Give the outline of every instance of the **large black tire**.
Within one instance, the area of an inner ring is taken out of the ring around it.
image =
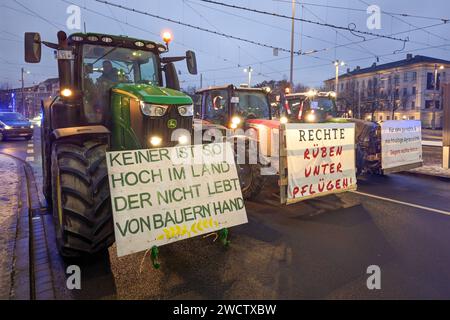
[[[114,241],[114,234],[105,154],[108,145],[100,140],[93,139],[85,141],[68,140],[56,142],[52,147],[51,161],[52,193],[52,208],[56,229],[57,246],[62,256],[75,258],[92,255],[108,248]]]
[[[263,167],[259,158],[257,159],[257,163],[249,164],[249,158],[250,160],[248,144],[246,145],[245,155],[246,159],[245,163],[241,164],[236,161],[238,176],[240,181],[242,193],[244,200],[251,200],[257,197],[263,188],[266,182],[267,178],[266,176],[261,174],[261,171]],[[235,147],[235,152],[238,152],[236,145]]]

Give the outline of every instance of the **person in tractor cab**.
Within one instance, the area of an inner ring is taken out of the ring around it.
[[[119,81],[118,72],[119,71],[115,68],[113,66],[111,62],[112,61],[106,60],[102,62],[102,74],[99,78],[98,81],[107,81],[114,82],[114,83]]]

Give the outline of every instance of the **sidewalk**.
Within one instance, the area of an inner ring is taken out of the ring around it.
[[[409,170],[410,173],[420,174],[427,175],[442,177],[446,178],[450,178],[450,169],[446,169],[442,168],[442,147],[426,145],[423,145],[423,166],[418,168]]]
[[[2,186],[0,189],[0,299],[9,299],[13,285],[12,280],[16,234],[18,220],[19,192],[19,170],[16,161],[7,156],[0,154],[0,174]]]

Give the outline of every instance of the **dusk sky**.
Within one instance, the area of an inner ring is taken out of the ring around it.
[[[203,86],[246,82],[247,78],[244,67],[251,66],[254,70],[252,84],[271,79],[277,80],[289,77],[289,53],[281,52],[275,57],[272,49],[222,37],[147,16],[127,11],[91,0],[0,0],[0,82],[18,88],[21,66],[31,73],[26,75],[25,84],[30,85],[58,75],[52,50],[43,47],[42,63],[34,65],[24,63],[23,50],[23,33],[27,31],[39,32],[44,40],[56,42],[56,31],[61,30],[71,33],[78,30],[67,30],[66,21],[69,16],[66,11],[70,4],[81,6],[81,27],[86,24],[87,31],[112,34],[121,34],[160,42],[161,31],[168,29],[173,32],[174,39],[170,47],[170,55],[181,55],[188,49],[196,51],[199,73],[203,73]],[[294,81],[315,88],[323,84],[323,80],[334,77],[333,59],[344,60],[348,64],[340,70],[342,74],[349,68],[370,66],[379,57],[379,64],[402,59],[409,53],[424,55],[450,60],[450,22],[445,24],[441,19],[450,19],[450,2],[446,0],[423,1],[413,0],[367,2],[366,0],[320,1],[297,2],[296,17],[345,27],[354,22],[356,29],[385,35],[398,34],[394,37],[405,39],[410,37],[403,50],[403,42],[380,38],[363,42],[363,38],[349,32],[303,22],[295,22],[295,50],[309,51],[320,50],[316,54],[294,56]],[[277,47],[289,49],[291,20],[238,10],[196,0],[165,0],[129,1],[111,0],[112,2],[190,24]],[[291,5],[289,0],[247,0],[239,1],[223,0],[223,2],[285,15],[291,15]],[[368,4],[378,4],[383,12],[380,30],[369,30],[366,25]],[[200,86],[200,75],[194,76],[188,74],[184,63],[178,63],[182,87]],[[407,14],[421,17],[403,17],[396,14]],[[431,25],[437,26],[416,30]],[[360,41],[358,44],[345,45]],[[373,36],[364,36],[368,40]]]

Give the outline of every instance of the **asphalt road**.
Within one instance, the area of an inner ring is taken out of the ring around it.
[[[278,205],[276,180],[272,179],[257,200],[246,202],[249,224],[231,228],[231,248],[225,249],[211,237],[205,238],[199,237],[160,247],[161,270],[152,269],[149,258],[142,260],[144,252],[117,258],[114,246],[109,249],[109,253],[81,264],[83,289],[68,291],[65,286],[65,267],[73,262],[61,261],[52,245],[52,263],[56,296],[62,299],[292,299],[310,298],[314,299],[413,298],[450,298],[450,215],[450,181],[444,179],[402,174],[387,176],[371,176],[358,180],[358,193],[350,192],[313,199],[289,206]],[[33,167],[39,172],[39,140],[34,142],[32,155],[27,141],[0,142],[0,151],[24,158],[34,156]],[[381,267],[381,290],[369,290],[366,285],[367,269],[371,264]],[[51,220],[47,214],[47,232],[49,243],[53,241]]]

